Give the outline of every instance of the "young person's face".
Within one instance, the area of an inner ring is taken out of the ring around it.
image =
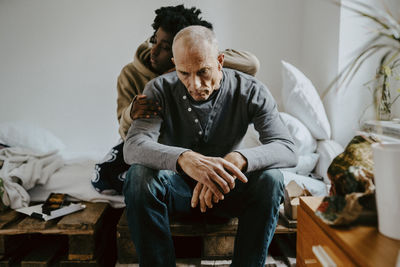
[[[214,91],[219,89],[222,76],[223,54],[218,55],[214,53],[210,46],[206,45],[195,48],[185,46],[182,41],[178,40],[176,46],[174,57],[174,61],[178,77],[185,86],[192,98],[196,101],[204,101],[208,99]]]
[[[170,69],[174,66],[171,60],[172,56],[172,47],[173,37],[171,33],[165,32],[160,26],[156,32],[152,39],[153,47],[152,45],[150,61],[151,66],[158,74],[162,74]]]

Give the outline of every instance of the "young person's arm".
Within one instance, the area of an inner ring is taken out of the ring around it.
[[[227,49],[222,52],[224,55],[224,62],[223,67],[228,68],[234,69],[248,74],[254,76],[255,76],[260,67],[260,63],[256,56],[253,54],[249,52],[245,51],[239,51],[231,49]]]

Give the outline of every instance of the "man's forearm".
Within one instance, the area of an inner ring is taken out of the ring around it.
[[[297,162],[296,148],[295,148],[294,144],[285,140],[280,141],[276,141],[256,147],[252,148],[245,149],[241,149],[235,150],[244,156],[248,160],[247,167],[247,172],[254,171],[259,169],[270,168],[285,168],[288,166],[296,166]]]
[[[176,163],[179,155],[188,150],[188,149],[177,147],[164,145],[157,142],[159,135],[160,119],[141,119],[133,121],[133,122],[131,127],[128,132],[127,138],[124,145],[124,159],[127,164],[140,164],[155,169],[166,169],[176,171]]]

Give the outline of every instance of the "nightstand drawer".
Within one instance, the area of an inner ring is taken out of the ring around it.
[[[312,246],[320,246],[319,249],[323,249],[336,264],[336,266],[356,266],[351,260],[326,234],[300,206],[298,209],[298,222],[297,245],[297,262],[298,266],[321,266],[316,256],[313,252]]]

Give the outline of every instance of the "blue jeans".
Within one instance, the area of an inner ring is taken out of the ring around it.
[[[166,170],[154,170],[141,165],[132,165],[128,171],[123,190],[125,198],[127,216],[130,232],[138,254],[140,266],[175,266],[175,253],[169,225],[169,218],[200,216],[199,207],[191,208],[191,197],[196,181],[188,177]],[[275,169],[259,171],[247,173],[248,183],[243,183],[236,179],[235,189],[225,195],[225,199],[216,204],[201,216],[228,218],[239,217],[238,229],[235,240],[232,266],[264,266],[268,247],[273,237],[279,213],[279,206],[283,198],[283,177],[280,171]]]

